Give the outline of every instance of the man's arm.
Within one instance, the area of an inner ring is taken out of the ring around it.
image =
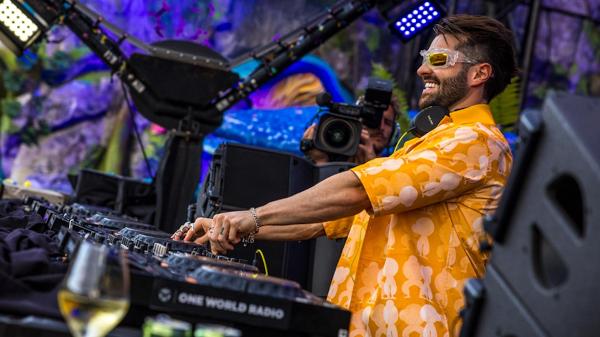
[[[328,178],[309,189],[287,198],[271,202],[257,209],[257,215],[262,225],[283,225],[322,222],[356,214],[365,209],[371,208],[369,198],[357,176],[351,170],[334,175]],[[253,225],[255,219],[250,218]]]
[[[332,176],[310,188],[293,196],[268,203],[256,210],[257,220],[261,226],[317,223],[353,215],[365,209],[370,209],[370,201],[357,176],[351,171],[347,171]],[[197,219],[196,222],[201,223],[208,229],[208,236],[211,242],[218,243],[225,250],[232,250],[242,237],[255,231],[257,222],[250,211],[237,211],[218,214],[212,219]],[[186,240],[190,240],[194,234],[191,230],[186,236]]]
[[[299,241],[312,239],[325,235],[324,227],[322,223],[313,223],[311,224],[292,225],[280,226],[267,226],[261,227],[259,232],[256,234],[255,239],[260,240],[287,241]]]

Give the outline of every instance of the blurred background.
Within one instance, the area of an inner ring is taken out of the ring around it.
[[[45,41],[32,47],[19,57],[0,47],[0,177],[11,182],[72,193],[67,174],[86,168],[149,180],[155,175],[166,137],[166,130],[150,122],[140,114],[128,109],[119,79],[66,28],[53,27]],[[415,73],[421,61],[418,51],[426,48],[432,34],[427,29],[405,43],[390,32],[387,19],[374,9],[350,25],[226,112],[223,125],[204,139],[203,173],[206,173],[212,154],[222,141],[231,141],[300,154],[299,142],[305,128],[310,125],[318,111],[314,98],[322,91],[331,91],[338,100],[352,102],[365,89],[369,75],[393,79],[402,113],[398,120],[404,127],[415,108],[422,84]],[[519,114],[526,109],[539,109],[548,90],[556,89],[584,95],[600,96],[600,0],[541,0],[521,1],[441,0],[448,13],[463,13],[489,15],[500,20],[514,31],[521,74],[492,104],[496,120],[511,139]],[[149,43],[164,40],[189,40],[215,50],[236,65],[234,70],[243,78],[259,65],[250,53],[301,27],[313,17],[326,11],[335,1],[301,0],[288,1],[270,0],[86,0],[82,2],[127,33]],[[126,53],[133,53],[136,48],[124,43],[123,48]],[[142,145],[148,157],[149,167],[143,162]],[[409,7],[417,1],[403,1],[400,7]],[[141,133],[141,143],[135,140],[135,128]]]

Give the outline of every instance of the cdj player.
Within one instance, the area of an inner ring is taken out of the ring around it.
[[[152,226],[127,217],[121,217],[110,210],[78,204],[67,206],[58,206],[35,200],[28,205],[30,210],[41,215],[46,222],[48,230],[55,233],[61,250],[68,259],[73,254],[78,243],[84,239],[126,250],[131,271],[131,305],[123,325],[141,326],[146,317],[164,313],[188,322],[217,323],[234,327],[242,331],[242,336],[346,336],[351,314],[302,289],[297,282],[259,274],[258,269],[246,260],[211,254],[205,246],[193,243],[170,240],[170,233],[163,232]]]

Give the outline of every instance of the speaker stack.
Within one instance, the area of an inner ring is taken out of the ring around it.
[[[523,141],[519,146],[512,174],[496,214],[486,222],[486,228],[494,238],[494,244],[484,280],[471,280],[464,286],[467,304],[461,336],[488,336],[521,337],[546,336],[598,336],[600,321],[597,310],[600,299],[597,282],[600,278],[600,183],[600,133],[597,129],[600,124],[600,99],[555,92],[550,92],[540,114],[532,110],[522,115],[519,129]]]

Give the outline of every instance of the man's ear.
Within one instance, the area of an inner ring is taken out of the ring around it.
[[[493,71],[492,66],[488,63],[482,63],[474,65],[471,69],[469,78],[471,86],[478,86],[486,83],[493,75]]]

